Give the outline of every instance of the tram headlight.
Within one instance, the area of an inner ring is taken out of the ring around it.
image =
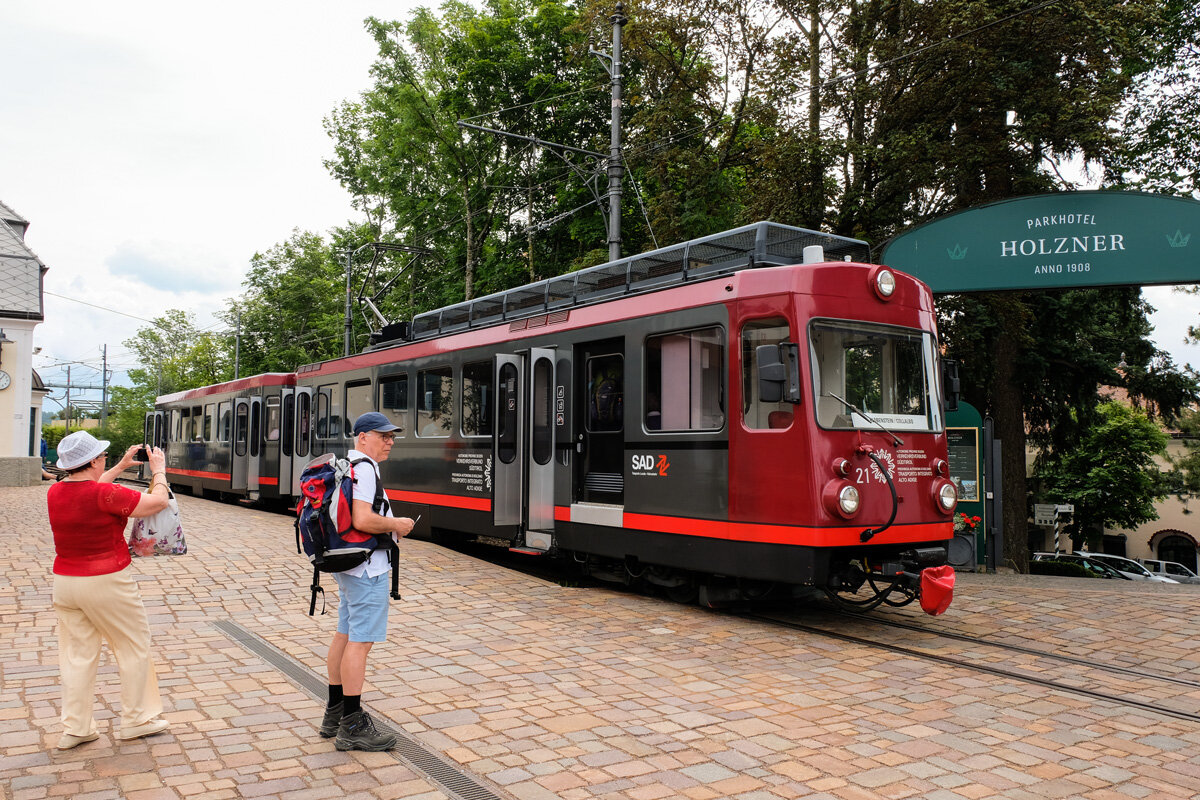
[[[953,483],[947,481],[943,481],[936,487],[936,504],[941,512],[945,514],[950,514],[955,509],[957,502],[957,490]]]
[[[822,493],[825,507],[830,513],[845,519],[850,519],[858,513],[861,505],[861,497],[856,487],[844,480],[836,480],[828,483]]]
[[[873,274],[873,287],[875,291],[881,299],[888,299],[894,294],[896,287],[896,279],[894,274],[888,269],[884,268],[880,268]]]
[[[843,513],[850,516],[858,512],[860,504],[860,498],[858,490],[853,485],[845,485],[838,493],[838,504]]]

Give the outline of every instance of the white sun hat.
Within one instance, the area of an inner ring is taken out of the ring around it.
[[[78,431],[63,438],[56,449],[59,457],[57,463],[58,469],[71,470],[86,464],[105,452],[110,445],[110,441],[98,440],[85,431]]]

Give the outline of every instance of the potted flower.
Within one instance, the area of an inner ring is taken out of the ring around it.
[[[980,516],[968,516],[964,513],[960,512],[954,515],[954,530],[956,533],[961,532],[975,532],[981,522]]]

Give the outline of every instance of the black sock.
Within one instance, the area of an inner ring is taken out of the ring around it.
[[[349,716],[361,710],[361,695],[344,695],[344,699],[343,716]]]
[[[328,706],[331,707],[343,701],[343,689],[342,685],[329,684],[329,693]]]

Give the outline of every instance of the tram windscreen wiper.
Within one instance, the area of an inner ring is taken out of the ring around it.
[[[845,399],[832,392],[827,392],[826,395],[832,397],[842,403],[851,410],[861,416],[869,422],[877,427],[892,438],[894,447],[899,447],[903,446],[903,441],[895,434],[880,423],[870,415]]]

